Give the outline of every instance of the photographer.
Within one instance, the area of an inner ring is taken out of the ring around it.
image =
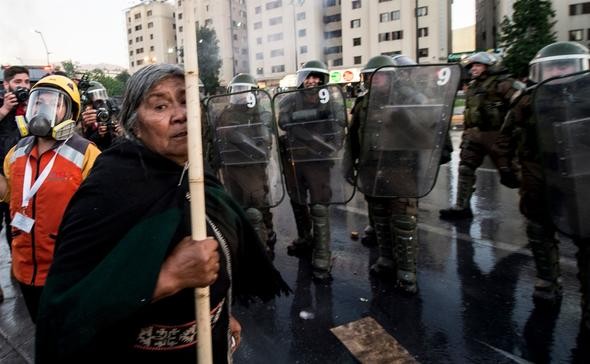
[[[95,81],[89,81],[89,85],[82,93],[82,99],[84,106],[84,110],[82,113],[82,124],[83,136],[96,144],[101,151],[110,147],[116,138],[122,135],[122,128],[115,118],[118,113],[118,108],[109,98],[106,90],[103,85]]]
[[[4,77],[3,86],[5,91],[4,98],[0,98],[0,174],[5,175],[2,167],[2,163],[8,150],[14,146],[21,137],[14,117],[25,114],[29,92],[30,85],[29,72],[27,68],[20,66],[13,66],[4,70]],[[8,204],[4,203],[0,203],[0,213],[6,226],[10,226],[10,220],[8,210]],[[7,228],[6,239],[10,247],[12,237]]]

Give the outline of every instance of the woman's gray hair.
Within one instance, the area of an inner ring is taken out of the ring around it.
[[[137,110],[141,103],[154,86],[164,79],[171,77],[179,77],[184,78],[184,72],[182,68],[177,65],[171,64],[154,64],[143,67],[130,77],[127,82],[119,117],[128,136],[134,136],[133,129],[138,121]]]

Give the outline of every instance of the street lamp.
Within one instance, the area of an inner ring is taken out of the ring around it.
[[[46,42],[43,35],[41,31],[37,30],[34,30],[35,32],[39,34],[41,38],[45,48],[47,59],[47,65],[50,65],[49,54],[51,53],[48,50]]]

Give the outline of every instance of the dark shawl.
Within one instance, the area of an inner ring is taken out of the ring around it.
[[[37,362],[61,362],[74,359],[71,353],[87,353],[116,347],[116,332],[129,319],[149,305],[163,260],[180,239],[179,226],[190,225],[185,206],[188,189],[187,179],[182,167],[134,142],[123,140],[99,156],[90,174],[72,199],[65,213],[58,235],[53,263],[43,293],[38,319],[36,342]],[[206,203],[207,215],[219,228],[230,245],[232,266],[233,295],[239,299],[251,300],[254,296],[267,300],[290,290],[265,254],[265,249],[239,206],[225,193],[217,180],[208,174],[206,178]],[[109,346],[103,346],[105,337],[110,339]]]

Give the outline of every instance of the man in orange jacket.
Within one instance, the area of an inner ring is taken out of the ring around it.
[[[4,169],[6,180],[0,178],[0,195],[5,202],[9,202],[11,212],[13,273],[19,284],[31,318],[35,323],[40,297],[52,259],[56,236],[65,209],[71,198],[89,172],[99,152],[98,148],[87,140],[74,133],[75,123],[80,113],[80,97],[76,84],[66,76],[50,75],[39,81],[31,90],[26,116],[17,118],[17,124],[24,137],[8,153],[4,161]]]

